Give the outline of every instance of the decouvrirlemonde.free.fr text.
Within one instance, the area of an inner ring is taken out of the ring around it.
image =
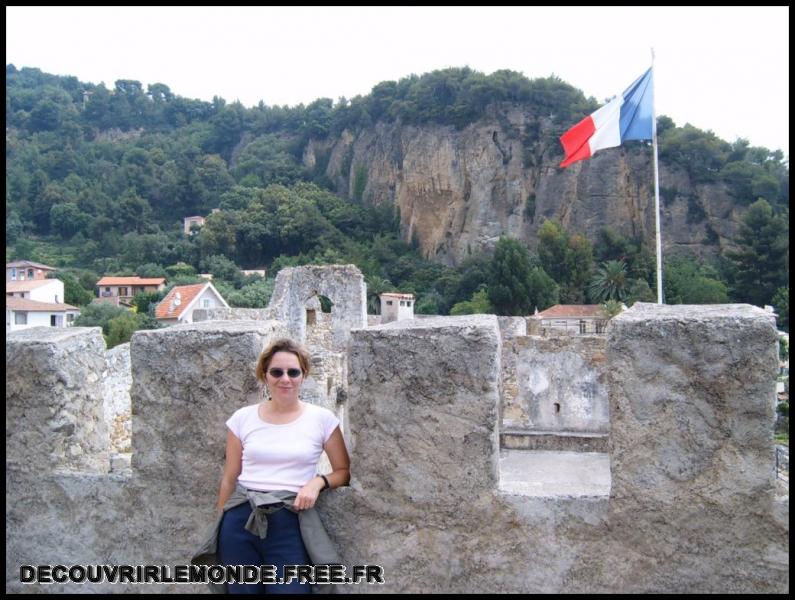
[[[337,564],[325,565],[297,565],[285,565],[281,577],[275,565],[72,565],[20,565],[20,580],[23,584],[82,583],[145,584],[169,583],[204,584],[208,583],[221,584],[227,583],[276,584],[294,582],[316,584],[384,584],[383,567],[376,565],[352,565],[349,573],[344,565]]]

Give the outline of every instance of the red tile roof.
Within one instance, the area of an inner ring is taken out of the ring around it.
[[[158,319],[177,319],[197,296],[210,284],[209,282],[196,284],[180,286],[175,286],[157,306],[155,310],[155,317]],[[177,305],[173,304],[178,292],[180,295],[180,303]]]
[[[102,277],[96,284],[96,286],[122,286],[143,285],[156,286],[165,283],[165,278],[142,278],[135,276],[137,277]]]
[[[601,305],[555,305],[533,316],[537,318],[582,318],[586,317],[597,318],[606,318]]]
[[[17,267],[32,267],[44,270],[49,270],[53,271],[57,270],[53,267],[31,261],[25,260],[21,260],[19,261],[14,261],[6,264],[6,268]]]
[[[6,307],[13,310],[39,312],[63,312],[71,310],[79,310],[79,308],[66,304],[45,303],[28,299],[13,297],[6,297]]]

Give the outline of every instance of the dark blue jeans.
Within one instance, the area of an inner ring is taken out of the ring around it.
[[[251,507],[247,502],[225,512],[220,529],[218,544],[218,555],[221,565],[276,565],[276,577],[283,578],[283,569],[285,564],[311,564],[301,536],[298,515],[286,509],[282,509],[267,515],[268,527],[266,539],[261,539],[243,528],[251,512]],[[229,594],[296,593],[311,593],[311,585],[294,580],[288,584],[252,584],[232,583],[226,584]]]

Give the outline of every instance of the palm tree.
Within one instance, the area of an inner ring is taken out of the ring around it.
[[[367,294],[367,309],[369,314],[380,314],[380,294],[391,290],[395,287],[388,279],[377,276],[366,276],[365,279]]]
[[[599,303],[605,302],[609,300],[615,300],[622,301],[626,299],[627,295],[627,280],[626,265],[623,260],[610,260],[603,263],[591,280],[589,287],[589,292],[592,299]]]

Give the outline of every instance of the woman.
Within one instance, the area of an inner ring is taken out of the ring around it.
[[[266,385],[271,399],[236,410],[227,422],[226,462],[220,486],[217,509],[222,518],[218,532],[218,560],[223,565],[276,565],[276,577],[281,577],[284,564],[314,564],[340,561],[327,559],[336,554],[321,525],[318,539],[319,518],[313,508],[322,490],[347,485],[350,479],[349,457],[337,418],[330,410],[301,401],[298,394],[311,366],[309,354],[302,346],[288,339],[278,339],[262,352],[257,363],[256,377]],[[288,584],[258,585],[228,583],[227,590],[231,593],[309,593],[309,584],[296,580]],[[328,476],[315,474],[321,451],[326,452],[333,470]]]

